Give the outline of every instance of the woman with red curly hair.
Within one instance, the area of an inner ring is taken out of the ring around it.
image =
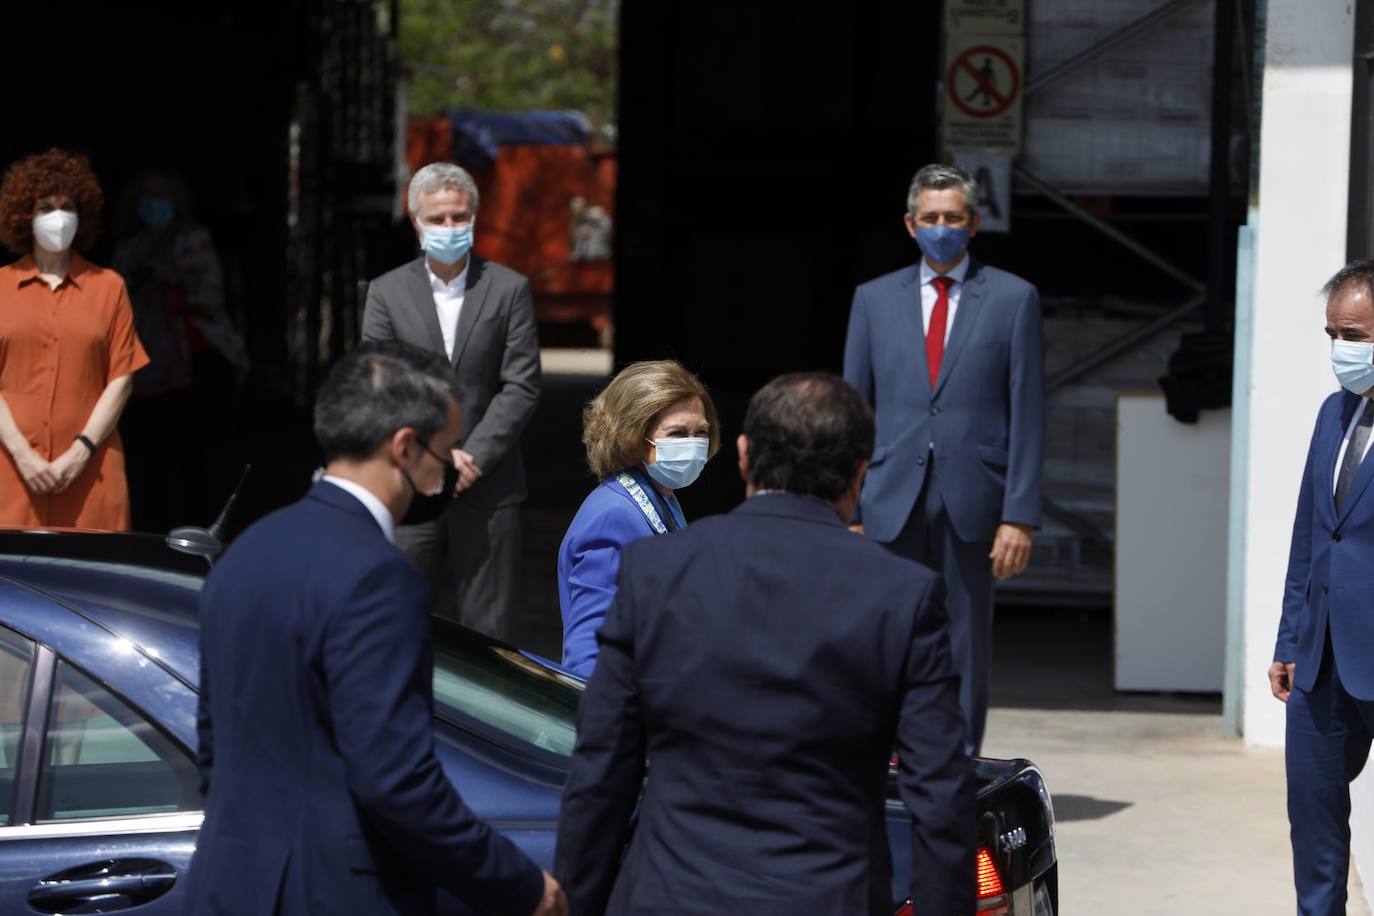
[[[132,309],[121,276],[84,260],[78,252],[95,242],[104,195],[87,159],[57,148],[16,161],[0,183],[0,241],[21,259],[0,269],[0,443],[7,459],[0,459],[0,525],[128,530],[129,508],[123,449],[115,426],[132,390],[132,373],[149,362],[134,329]]]

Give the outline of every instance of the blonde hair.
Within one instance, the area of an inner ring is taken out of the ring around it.
[[[709,428],[709,454],[713,456],[719,450],[720,428],[716,409],[706,389],[697,376],[673,360],[635,362],[618,373],[584,409],[582,438],[590,470],[599,479],[604,479],[643,462],[647,451],[647,437],[658,415],[668,407],[685,399],[700,398]]]

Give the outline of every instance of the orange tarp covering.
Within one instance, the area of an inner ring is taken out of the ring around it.
[[[581,197],[587,207],[598,206],[613,214],[616,162],[613,154],[595,154],[580,146],[511,145],[501,147],[497,160],[487,168],[472,169],[481,197],[475,247],[478,254],[529,276],[539,318],[556,322],[588,322],[600,331],[608,324],[614,276],[612,260],[572,261],[573,199]],[[412,172],[430,161],[452,161],[452,131],[447,117],[412,119],[408,122],[406,160]]]

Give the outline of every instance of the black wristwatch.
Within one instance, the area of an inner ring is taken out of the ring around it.
[[[96,450],[96,445],[90,438],[83,434],[79,434],[75,437],[75,441],[81,442],[90,452],[93,456]]]

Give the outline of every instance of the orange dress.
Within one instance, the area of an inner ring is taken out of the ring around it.
[[[69,448],[82,430],[102,392],[112,380],[135,371],[150,362],[134,330],[133,313],[123,280],[115,271],[98,267],[73,254],[67,276],[55,291],[42,279],[30,255],[0,269],[0,391],[20,431],[39,455],[50,462]],[[101,443],[76,480],[62,493],[41,495],[30,492],[8,451],[0,450],[0,526],[57,527],[129,530],[130,514],[122,444],[116,429]]]

